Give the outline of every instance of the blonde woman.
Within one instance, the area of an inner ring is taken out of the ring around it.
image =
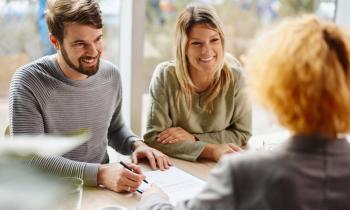
[[[207,186],[194,199],[178,203],[176,207],[168,203],[166,195],[154,186],[144,192],[139,210],[176,209],[180,210],[184,209],[199,210],[211,209],[222,210],[265,210],[350,209],[349,197],[350,193],[350,145],[346,139],[339,134],[350,131],[350,34],[334,24],[320,21],[315,16],[307,16],[301,18],[286,20],[269,33],[259,39],[248,58],[246,67],[249,73],[249,83],[254,92],[268,108],[275,112],[281,124],[290,130],[293,135],[286,144],[275,150],[264,153],[244,153],[228,156],[222,159],[209,178]]]
[[[248,139],[251,135],[251,108],[247,101],[243,91],[244,82],[238,62],[229,65],[225,58],[225,39],[222,26],[217,15],[211,7],[200,5],[189,5],[180,15],[177,21],[176,32],[176,56],[175,61],[165,62],[158,65],[153,76],[150,89],[151,101],[151,106],[148,117],[147,132],[144,137],[147,144],[171,156],[187,160],[194,161],[200,157],[217,161],[222,154],[240,151],[240,147],[246,144]]]

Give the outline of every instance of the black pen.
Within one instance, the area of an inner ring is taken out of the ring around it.
[[[133,172],[133,169],[132,169],[126,165],[123,161],[120,161],[120,164],[125,168]],[[148,184],[149,183],[145,178],[143,181]],[[140,193],[141,193],[141,192],[140,191]]]
[[[141,194],[143,193],[143,190],[136,189],[137,192]]]

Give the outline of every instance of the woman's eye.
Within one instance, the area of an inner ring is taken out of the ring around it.
[[[192,42],[192,45],[200,45],[200,42]]]
[[[216,42],[220,40],[219,38],[215,38],[210,41],[215,42]]]

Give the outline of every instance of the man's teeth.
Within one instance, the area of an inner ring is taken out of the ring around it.
[[[93,58],[85,58],[81,60],[84,62],[89,63],[93,63],[95,59]]]

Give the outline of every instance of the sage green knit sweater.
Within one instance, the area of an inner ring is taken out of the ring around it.
[[[199,156],[207,143],[221,144],[222,143],[233,143],[239,146],[245,145],[251,134],[251,104],[249,104],[243,90],[244,84],[244,79],[238,67],[232,68],[233,76],[233,80],[226,94],[221,94],[214,100],[214,111],[210,114],[203,110],[203,98],[205,93],[193,94],[192,111],[188,117],[188,110],[185,100],[180,101],[180,111],[176,107],[176,93],[180,87],[175,72],[175,63],[171,61],[159,64],[154,72],[150,87],[151,106],[148,113],[147,126],[147,130],[144,138],[146,143],[170,156],[191,161],[195,161]],[[170,127],[181,127],[196,137],[199,141],[181,141],[174,144],[162,144],[157,141],[157,135],[162,131]]]

